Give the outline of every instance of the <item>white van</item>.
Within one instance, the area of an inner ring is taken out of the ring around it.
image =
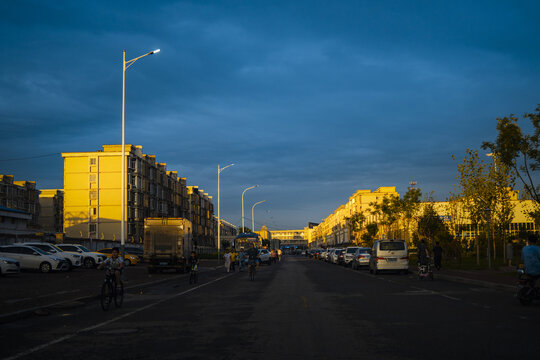
[[[382,270],[386,270],[399,271],[404,273],[408,273],[409,267],[409,261],[407,245],[405,241],[401,240],[376,240],[374,243],[370,260],[369,267],[370,273],[375,274]]]

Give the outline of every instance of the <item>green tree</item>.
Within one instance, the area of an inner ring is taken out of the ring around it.
[[[356,213],[350,217],[345,218],[348,227],[349,227],[350,231],[354,238],[355,239],[360,239],[360,235],[361,233],[364,228],[364,224],[366,219],[365,215],[362,213]]]
[[[238,228],[238,232],[241,233],[248,233],[253,231],[250,228],[246,227],[242,228],[242,226],[239,226]]]
[[[394,238],[395,234],[395,230],[394,226],[399,219],[401,210],[401,202],[399,196],[384,196],[381,202],[373,202],[369,204],[372,208],[371,214],[380,217],[378,222],[381,226],[383,228],[379,230],[389,238]]]
[[[435,209],[433,202],[429,201],[424,203],[422,213],[418,220],[418,234],[423,238],[427,239],[428,248],[432,248],[434,243],[441,234],[447,231],[446,227],[442,219],[438,215]]]
[[[535,183],[534,173],[540,168],[540,151],[537,149],[540,141],[540,103],[534,113],[527,113],[523,117],[531,122],[533,129],[532,135],[524,133],[518,123],[518,118],[511,113],[508,117],[498,118],[496,127],[498,134],[495,142],[483,142],[482,148],[486,149],[490,149],[492,153],[496,155],[500,162],[512,170],[523,185],[526,193],[535,202],[536,206],[535,210],[530,213],[531,217],[536,221],[540,220],[540,185]]]
[[[399,207],[399,211],[404,223],[407,236],[407,239],[410,243],[410,231],[413,223],[417,221],[418,213],[420,206],[422,194],[422,190],[419,188],[415,188],[411,186],[400,201]]]
[[[366,225],[366,232],[361,235],[361,238],[364,246],[371,247],[373,246],[373,243],[377,235],[378,231],[378,225],[375,223],[371,223]]]

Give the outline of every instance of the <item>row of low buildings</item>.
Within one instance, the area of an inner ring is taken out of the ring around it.
[[[364,224],[376,223],[380,225],[382,219],[381,215],[373,215],[373,204],[382,202],[385,197],[400,196],[395,187],[381,187],[374,191],[368,190],[358,190],[350,197],[346,203],[339,206],[320,223],[304,228],[304,236],[312,247],[344,246],[351,244],[359,244],[360,242],[351,232],[347,219],[358,213],[362,213],[365,218]],[[462,208],[453,206],[448,202],[434,202],[433,204],[438,216],[452,228],[456,236],[463,238],[472,238],[477,231]],[[534,203],[530,200],[518,200],[518,191],[514,191],[510,193],[513,207],[513,220],[506,231],[508,235],[515,235],[521,231],[537,231],[534,219],[527,214],[534,209]],[[397,222],[398,232],[405,239],[410,239],[412,230],[407,224]],[[379,233],[376,237],[380,238],[385,235],[383,226],[379,226]]]
[[[37,190],[34,182],[14,182],[12,176],[3,175],[0,179],[0,205],[10,209],[23,211],[32,215],[32,222],[28,222],[28,228],[45,232],[56,233],[69,238],[81,238],[111,241],[119,241],[121,231],[121,173],[122,151],[121,145],[104,145],[102,150],[91,152],[77,152],[61,153],[64,160],[64,189]],[[214,207],[211,196],[201,188],[187,185],[186,178],[179,176],[177,172],[168,170],[166,164],[157,162],[155,156],[144,154],[141,146],[125,145],[126,182],[125,193],[125,227],[126,241],[132,243],[142,243],[144,236],[144,219],[148,217],[180,217],[189,219],[192,223],[194,244],[200,247],[214,248],[216,244],[217,221],[214,215]],[[236,227],[225,221],[221,221],[221,234],[232,235],[236,234]],[[6,185],[10,183],[17,185],[16,189]]]

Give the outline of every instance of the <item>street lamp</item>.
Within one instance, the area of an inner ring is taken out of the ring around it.
[[[252,208],[252,230],[254,233],[254,226],[255,228],[254,219],[254,210],[255,206],[264,202],[266,202],[266,200],[265,200],[258,202],[253,205]]]
[[[125,50],[123,52],[123,81],[122,104],[122,140],[121,181],[121,248],[121,252],[122,256],[124,255],[125,237],[125,170],[125,74],[126,70],[138,60],[146,56],[159,53],[161,49],[157,49],[150,52],[130,60],[126,61],[126,57]]]
[[[234,164],[231,164],[226,166],[222,168],[221,169],[219,163],[218,166],[218,231],[217,252],[218,262],[219,264],[220,256],[220,236],[221,228],[220,223],[221,225],[220,210],[220,173],[224,170],[229,167],[234,166]]]
[[[260,185],[254,185],[256,186],[252,186],[245,189],[242,194],[242,233],[246,232],[245,231],[244,212],[244,196],[245,192],[251,189],[258,187]]]

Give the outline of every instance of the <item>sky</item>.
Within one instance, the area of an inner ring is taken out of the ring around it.
[[[36,180],[38,188],[63,188],[63,162],[60,152],[96,151],[104,144],[121,144],[122,50],[129,60],[159,47],[162,52],[140,60],[126,71],[126,143],[142,145],[144,151],[188,179],[188,185],[198,185],[217,199],[217,167],[235,163],[221,174],[221,215],[226,221],[241,225],[241,193],[247,186],[261,185],[245,193],[246,226],[251,226],[251,205],[266,200],[255,208],[256,229],[265,224],[271,229],[301,229],[309,222],[320,222],[357,190],[394,185],[402,195],[413,179],[425,194],[432,192],[436,200],[445,200],[456,182],[457,162],[464,157],[466,148],[480,149],[482,142],[496,139],[496,117],[533,112],[540,100],[540,27],[537,16],[540,6],[537,1],[258,1],[16,1],[0,2],[0,174],[13,174],[17,180]]]

